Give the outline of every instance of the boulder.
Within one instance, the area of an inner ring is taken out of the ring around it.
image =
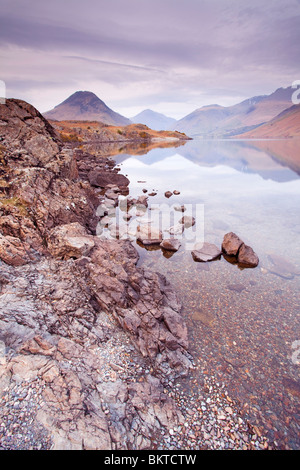
[[[259,262],[259,258],[258,257],[251,247],[246,245],[243,243],[240,247],[238,254],[238,262],[240,266],[245,267],[255,267],[257,266]]]
[[[171,197],[173,193],[170,191],[166,191],[165,193],[165,197],[170,198]]]
[[[192,256],[194,260],[194,261],[201,262],[205,262],[214,260],[220,257],[222,253],[222,252],[216,245],[209,243],[205,242],[200,244],[200,243],[196,244],[194,248],[195,248],[192,252]]]
[[[106,171],[94,169],[89,172],[88,177],[89,181],[92,186],[101,187],[106,187],[111,184],[115,185],[119,187],[128,186],[129,184],[129,180],[126,176],[110,171]]]
[[[224,254],[230,256],[230,257],[234,256],[236,260],[241,267],[255,267],[258,265],[259,261],[258,257],[251,247],[247,245],[233,232],[228,232],[224,237],[222,245],[222,250]]]
[[[163,238],[162,233],[159,229],[151,227],[150,224],[144,224],[146,225],[141,225],[137,227],[137,233],[136,235],[138,240],[144,244],[144,245],[159,244],[161,243]]]
[[[178,239],[170,238],[168,239],[164,239],[160,244],[161,247],[167,250],[172,251],[178,251],[181,245],[180,241]]]
[[[224,236],[222,245],[222,249],[225,254],[230,255],[236,256],[243,242],[235,233],[231,232],[229,232]]]
[[[77,258],[87,255],[94,246],[93,237],[88,235],[84,227],[78,223],[73,223],[56,227],[50,231],[48,239],[48,249],[52,256],[62,259]]]

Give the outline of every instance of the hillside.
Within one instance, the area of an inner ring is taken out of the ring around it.
[[[270,121],[257,127],[251,131],[238,135],[235,137],[248,138],[277,138],[296,137],[300,137],[300,104],[294,105],[287,109],[282,112],[277,116]]]
[[[50,121],[51,125],[55,128],[64,142],[101,143],[102,145],[106,143],[118,143],[123,146],[126,143],[140,143],[145,146],[154,145],[160,147],[169,146],[176,146],[176,144],[191,139],[184,134],[173,131],[157,131],[141,124],[131,124],[127,126],[118,126],[106,125],[100,122],[94,121]]]
[[[112,125],[128,125],[132,122],[127,118],[115,112],[111,109],[93,93],[88,91],[77,91],[64,101],[51,110],[44,113],[44,117],[49,120],[55,120],[59,121],[66,120],[79,120],[98,121]]]
[[[293,91],[291,87],[286,88],[279,88],[273,94],[253,97],[235,105],[227,107],[216,105],[205,106],[196,110],[172,125],[170,129],[184,132],[191,136],[227,137],[233,135],[241,134],[251,130],[260,125],[269,121],[283,111],[291,106],[291,98]]]
[[[175,119],[164,115],[164,114],[156,112],[150,109],[146,109],[140,113],[130,119],[134,123],[138,123],[143,124],[154,130],[165,130],[170,128],[176,121]]]

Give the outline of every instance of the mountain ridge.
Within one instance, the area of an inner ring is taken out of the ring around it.
[[[201,107],[174,123],[169,130],[177,130],[191,136],[226,137],[241,134],[269,121],[286,109],[290,107],[292,103],[291,99],[293,91],[291,87],[284,88],[280,87],[269,95],[260,95],[252,97],[234,105],[226,107],[217,105],[210,105]]]
[[[272,119],[265,123],[258,126],[254,129],[244,133],[236,135],[237,138],[272,138],[276,137],[283,138],[295,137],[300,136],[300,104],[296,104],[284,110]]]

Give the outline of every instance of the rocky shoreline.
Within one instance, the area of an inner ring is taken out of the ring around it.
[[[207,387],[214,395],[203,397],[203,390],[196,398],[178,397],[174,388],[176,381],[190,374],[196,366],[189,352],[187,329],[181,314],[181,305],[168,281],[160,274],[137,267],[138,253],[129,241],[103,240],[97,236],[97,226],[104,213],[96,212],[103,203],[115,205],[118,194],[128,195],[128,179],[117,172],[110,160],[65,146],[52,126],[30,104],[13,99],[0,106],[1,143],[0,220],[0,449],[109,449],[267,448],[266,439],[255,434],[234,409],[226,394],[221,395],[221,384]]]

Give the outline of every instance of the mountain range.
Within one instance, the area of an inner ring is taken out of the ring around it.
[[[183,132],[192,137],[198,136],[205,137],[229,137],[247,132],[273,119],[282,112],[293,105],[291,98],[294,91],[291,87],[287,88],[280,88],[271,94],[253,97],[235,105],[226,107],[215,104],[201,107],[173,124],[170,129]]]
[[[226,107],[215,104],[201,107],[179,120],[161,114],[150,109],[146,109],[130,119],[115,112],[93,93],[88,91],[77,91],[64,101],[48,112],[44,113],[44,117],[50,120],[63,121],[97,121],[106,125],[125,126],[135,123],[145,125],[154,130],[166,130],[184,132],[188,137],[217,138],[236,137],[240,138],[287,137],[300,136],[300,117],[299,106],[292,103],[292,95],[295,91],[290,87],[278,89],[269,95],[262,95],[253,97],[231,106]]]
[[[123,126],[131,124],[131,121],[127,118],[115,112],[111,109],[93,93],[88,91],[77,91],[53,109],[43,114],[46,119],[61,121],[69,120],[92,121],[99,121],[105,124],[112,125]]]
[[[150,128],[154,130],[166,130],[170,128],[176,121],[176,119],[166,116],[164,114],[156,112],[150,109],[147,109],[129,119],[134,123],[138,123],[146,125]]]

